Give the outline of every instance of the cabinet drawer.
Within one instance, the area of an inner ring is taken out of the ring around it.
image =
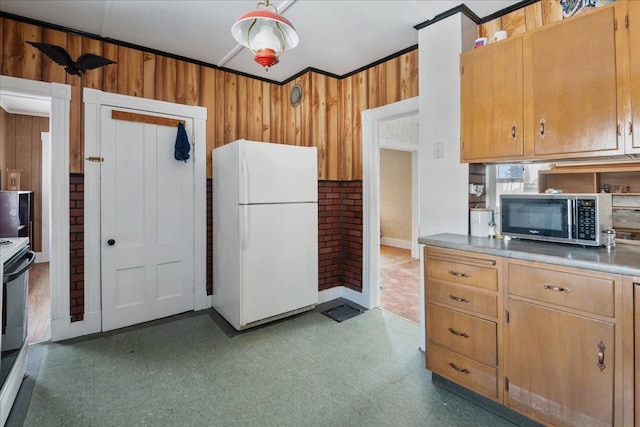
[[[435,281],[431,281],[427,283],[427,297],[430,302],[436,302],[448,305],[452,307],[465,309],[489,316],[497,317],[497,296],[478,292],[464,288],[449,285]]]
[[[436,251],[429,250],[425,263],[425,267],[428,278],[436,279],[454,283],[477,287],[490,290],[497,290],[498,286],[496,262],[495,260],[478,257],[468,256],[455,256],[447,254],[443,254]]]
[[[497,334],[496,323],[454,311],[432,304],[427,304],[427,338],[432,341],[442,346],[491,366],[497,365]]]
[[[590,313],[612,317],[614,316],[614,298],[615,282],[614,278],[595,277],[531,266],[509,263],[508,268],[508,285],[510,294],[531,298],[536,300],[561,306],[585,311]]]
[[[428,343],[426,358],[426,367],[433,372],[485,396],[492,398],[497,398],[497,369],[485,365],[432,343]]]

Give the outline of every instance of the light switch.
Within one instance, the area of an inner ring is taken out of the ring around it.
[[[437,159],[443,159],[444,157],[444,144],[441,142],[435,142],[434,147],[434,158]]]

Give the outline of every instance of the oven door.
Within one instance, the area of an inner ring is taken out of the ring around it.
[[[15,256],[4,265],[4,270],[2,284],[3,288],[2,309],[2,344],[1,348],[2,352],[2,373],[6,371],[6,359],[12,351],[20,349],[27,336],[27,306],[28,284],[28,270],[32,265],[35,260],[35,253],[26,248]]]
[[[501,228],[502,234],[510,236],[531,239],[561,242],[570,242],[573,237],[573,216],[572,201],[565,197],[554,197],[502,196],[501,201]]]

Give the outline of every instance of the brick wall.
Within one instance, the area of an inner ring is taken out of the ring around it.
[[[82,321],[84,316],[84,178],[83,174],[71,174],[70,177],[70,278],[70,308],[71,322]]]
[[[343,254],[342,264],[343,274],[343,286],[362,292],[362,264],[363,242],[363,217],[362,194],[362,181],[344,181],[342,191],[342,219],[341,223],[342,227],[343,247],[342,246]]]
[[[483,164],[469,164],[469,183],[480,184],[485,185],[485,193],[480,196],[476,196],[471,194],[469,196],[469,208],[486,207],[486,166]]]
[[[362,253],[363,249],[362,226],[363,222],[362,201],[362,181],[319,181],[318,185],[319,207],[318,217],[319,247],[319,291],[342,285],[358,291],[362,291]]]
[[[342,258],[341,211],[341,205],[342,183],[338,181],[318,181],[318,226],[319,260],[319,291],[342,285],[342,268],[341,264]]]

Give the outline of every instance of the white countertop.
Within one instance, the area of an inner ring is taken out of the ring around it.
[[[20,251],[20,250],[28,245],[28,238],[24,237],[11,237],[7,238],[0,238],[0,241],[8,240],[12,243],[5,244],[0,244],[0,263],[4,264],[7,260]]]

